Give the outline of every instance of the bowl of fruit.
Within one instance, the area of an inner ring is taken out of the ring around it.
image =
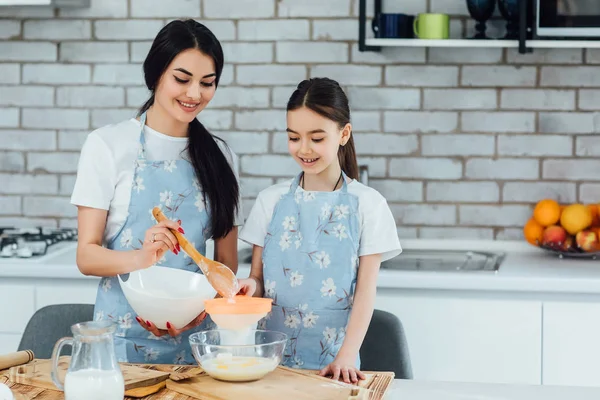
[[[600,204],[560,204],[556,201],[551,199],[543,199],[536,204],[532,215],[523,228],[524,237],[531,244],[541,248],[560,257],[582,258],[595,259],[600,258]]]

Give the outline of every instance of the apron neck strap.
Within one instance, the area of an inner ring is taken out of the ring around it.
[[[299,186],[300,180],[303,178],[304,172],[302,172],[296,176],[292,182],[290,186],[290,193],[295,193],[297,189]],[[346,193],[347,193],[348,189],[347,188],[347,177],[344,171],[342,169],[341,173],[342,183],[341,192]]]
[[[145,140],[144,129],[147,117],[146,112],[143,112],[140,117],[140,122],[141,126],[139,138],[140,148],[140,150],[138,154],[138,158],[141,159],[145,159]]]

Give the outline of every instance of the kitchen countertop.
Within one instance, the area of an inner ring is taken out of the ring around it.
[[[506,256],[498,271],[448,272],[416,271],[394,271],[381,269],[378,280],[378,289],[417,289],[440,290],[533,292],[584,294],[600,294],[600,260],[560,259],[521,241],[455,240],[436,240],[412,239],[401,241],[404,249],[450,249],[500,251],[506,252]],[[35,262],[6,259],[0,259],[0,278],[36,278],[99,279],[95,277],[86,277],[80,273],[75,264],[75,243],[71,243],[49,257],[42,257]],[[249,264],[239,264],[238,277],[248,277]],[[240,242],[240,248],[249,246]]]

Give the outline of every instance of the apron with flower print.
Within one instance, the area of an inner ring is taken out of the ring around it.
[[[115,236],[107,244],[107,248],[122,251],[141,249],[146,230],[157,223],[151,213],[154,206],[159,206],[169,219],[185,221],[186,236],[201,253],[205,254],[205,242],[210,236],[210,220],[200,187],[191,163],[185,159],[157,161],[146,160],[144,130],[146,117],[145,112],[141,117],[140,147],[135,164],[130,201],[126,221]],[[157,337],[141,327],[135,319],[136,314],[127,301],[122,291],[117,277],[105,277],[100,280],[95,306],[95,320],[109,319],[118,324],[115,336],[115,350],[119,362],[179,364],[195,364],[188,341],[189,334],[201,330],[212,329],[214,325],[209,317],[198,327],[187,331],[175,338],[168,335]],[[201,273],[197,265],[183,252],[176,256],[168,250],[157,264],[158,265]]]
[[[341,189],[333,192],[320,192],[306,191],[299,186],[301,174],[294,179],[288,193],[282,196],[276,206],[268,229],[263,252],[263,261],[265,296],[273,299],[273,308],[270,314],[260,322],[263,328],[287,333],[289,338],[282,363],[286,366],[305,369],[321,369],[333,361],[343,342],[352,305],[357,276],[359,239],[358,198],[348,193],[345,174]],[[356,368],[361,364],[357,356]]]

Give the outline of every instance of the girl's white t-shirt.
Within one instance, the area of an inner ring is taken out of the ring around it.
[[[75,205],[108,210],[108,214],[104,237],[105,243],[114,237],[126,220],[128,213],[134,170],[134,163],[138,156],[141,122],[134,118],[122,122],[105,126],[90,133],[84,144],[80,155],[76,180],[70,202]],[[146,125],[144,131],[147,159],[151,161],[185,159],[189,159],[186,149],[188,137],[173,137],[154,130]],[[239,183],[239,165],[237,155],[220,141],[216,140],[222,151],[231,164]],[[240,197],[238,211],[235,220],[235,225],[243,225],[243,211]]]
[[[402,251],[394,218],[385,198],[376,190],[357,181],[353,180],[348,183],[348,192],[358,198],[358,216],[360,227],[359,251],[358,256],[377,254],[383,255],[381,261],[385,261],[399,255]],[[240,239],[252,245],[264,247],[264,242],[272,217],[275,207],[281,197],[289,191],[292,179],[272,186],[260,192],[252,209],[244,225],[239,234]]]

